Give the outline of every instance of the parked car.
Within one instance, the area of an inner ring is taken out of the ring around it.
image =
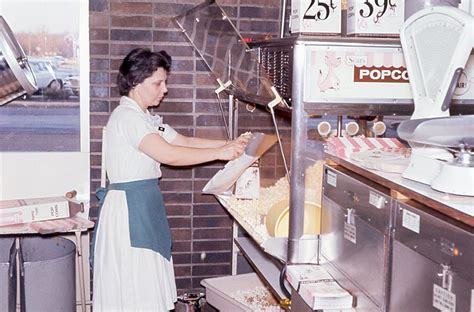
[[[36,57],[29,57],[28,61],[35,76],[38,88],[37,94],[39,94],[49,98],[58,99],[66,99],[73,94],[73,92],[70,87],[64,85],[64,80],[57,74],[51,61],[46,58]]]
[[[57,78],[55,73],[50,63],[51,62],[44,58],[29,57],[28,61],[35,76],[39,92],[44,93],[44,91],[48,89],[52,91],[58,91],[62,89],[63,83],[61,79]]]
[[[80,83],[79,76],[72,76],[65,78],[65,79],[63,87],[71,89],[72,93],[77,96],[79,96],[80,88]]]

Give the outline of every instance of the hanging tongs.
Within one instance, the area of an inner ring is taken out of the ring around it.
[[[274,86],[271,86],[271,90],[275,98],[267,104],[268,109],[269,108],[272,118],[280,149],[280,151],[283,161],[285,169],[288,182],[290,181],[290,174],[286,160],[280,135],[277,122],[276,123],[276,119],[274,107],[280,104],[280,103],[288,107],[288,106],[284,100],[280,95]]]

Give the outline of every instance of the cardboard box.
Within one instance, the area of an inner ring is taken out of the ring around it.
[[[83,211],[83,207],[82,203],[63,197],[51,197],[47,198],[20,199],[0,201],[0,226],[27,223],[39,221],[67,218],[73,216],[79,212]]]
[[[400,150],[408,148],[395,138],[376,138],[354,137],[335,137],[328,139],[326,147],[326,152],[332,155],[337,156],[341,158],[345,158],[349,159],[352,153],[361,151],[378,149],[379,150]]]
[[[254,164],[245,170],[236,182],[235,191],[236,198],[243,199],[259,199],[260,181],[260,173],[258,165]]]
[[[286,276],[290,284],[299,294],[308,305],[314,310],[348,309],[352,308],[353,302],[353,298],[351,294],[340,286],[327,271],[318,265],[289,265],[287,268],[287,272]]]
[[[384,36],[399,37],[400,29],[404,22],[404,14],[405,0],[348,0],[347,19],[347,35],[374,36]]]
[[[341,0],[321,0],[317,1],[307,0],[294,0],[291,2],[290,31],[293,33],[316,34],[332,34],[337,35],[341,34]]]

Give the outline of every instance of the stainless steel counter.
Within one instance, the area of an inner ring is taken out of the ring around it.
[[[402,178],[400,174],[388,173],[380,171],[367,169],[361,166],[352,160],[327,154],[328,160],[336,165],[339,165],[370,180],[390,189],[393,197],[404,200],[408,199],[412,199],[423,204],[432,209],[442,213],[452,218],[468,225],[474,228],[474,197],[454,195],[440,192],[433,189],[427,185]]]

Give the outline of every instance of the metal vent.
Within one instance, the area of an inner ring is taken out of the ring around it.
[[[293,59],[292,46],[279,46],[277,47],[262,47],[260,50],[260,61],[263,69],[275,87],[283,98],[289,103],[291,102],[292,84],[292,71]]]

